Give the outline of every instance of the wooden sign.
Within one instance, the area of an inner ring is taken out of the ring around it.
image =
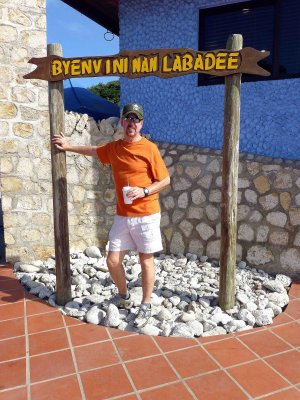
[[[54,55],[40,58],[31,58],[28,62],[37,66],[35,70],[23,77],[26,79],[40,79],[53,82],[76,77],[117,76],[131,78],[139,78],[149,76],[155,76],[163,78],[170,78],[192,73],[201,73],[219,76],[225,76],[233,74],[242,73],[252,74],[264,76],[268,76],[271,74],[257,64],[261,60],[269,56],[270,51],[260,51],[248,47],[238,51],[218,50],[197,52],[188,48],[126,51],[126,50],[114,56],[98,57],[89,57],[65,58]]]

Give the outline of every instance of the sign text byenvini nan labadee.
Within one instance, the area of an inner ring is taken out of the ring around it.
[[[35,79],[44,79],[50,81],[55,81],[78,77],[111,76],[124,76],[130,78],[152,76],[156,76],[164,78],[174,77],[192,73],[201,73],[220,76],[224,76],[236,73],[247,73],[266,76],[270,74],[256,63],[267,57],[269,52],[258,51],[252,48],[245,48],[239,51],[218,50],[203,52],[197,52],[190,49],[169,49],[129,51],[124,51],[116,56],[96,57],[66,58],[53,55],[41,58],[32,58],[29,62],[37,65],[37,68],[32,72],[26,75],[25,78]]]

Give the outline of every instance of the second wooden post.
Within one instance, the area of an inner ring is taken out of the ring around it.
[[[223,159],[222,184],[221,217],[221,238],[220,261],[220,280],[219,303],[220,307],[224,311],[233,307],[235,303],[236,246],[237,218],[238,167],[239,165],[239,146],[240,124],[240,96],[241,74],[236,74],[225,77],[225,99],[224,122],[224,136]],[[243,46],[243,40],[242,35],[236,34],[229,36],[226,46],[228,50],[234,51],[241,50]]]

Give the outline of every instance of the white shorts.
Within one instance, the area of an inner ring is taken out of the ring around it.
[[[133,250],[142,253],[154,253],[163,250],[160,228],[161,213],[157,213],[148,216],[140,217],[126,217],[115,215],[114,222],[109,234],[109,245],[108,247],[109,251],[118,251]]]

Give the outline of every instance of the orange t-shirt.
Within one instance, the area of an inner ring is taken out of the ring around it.
[[[111,164],[117,196],[117,215],[122,216],[145,216],[160,212],[160,207],[158,199],[158,193],[153,194],[146,197],[133,200],[133,204],[125,204],[123,198],[122,187],[127,186],[147,187],[155,181],[159,181],[169,176],[168,171],[156,145],[145,138],[143,138],[137,142],[129,143],[123,140],[114,141],[97,148],[97,154],[102,164]]]

